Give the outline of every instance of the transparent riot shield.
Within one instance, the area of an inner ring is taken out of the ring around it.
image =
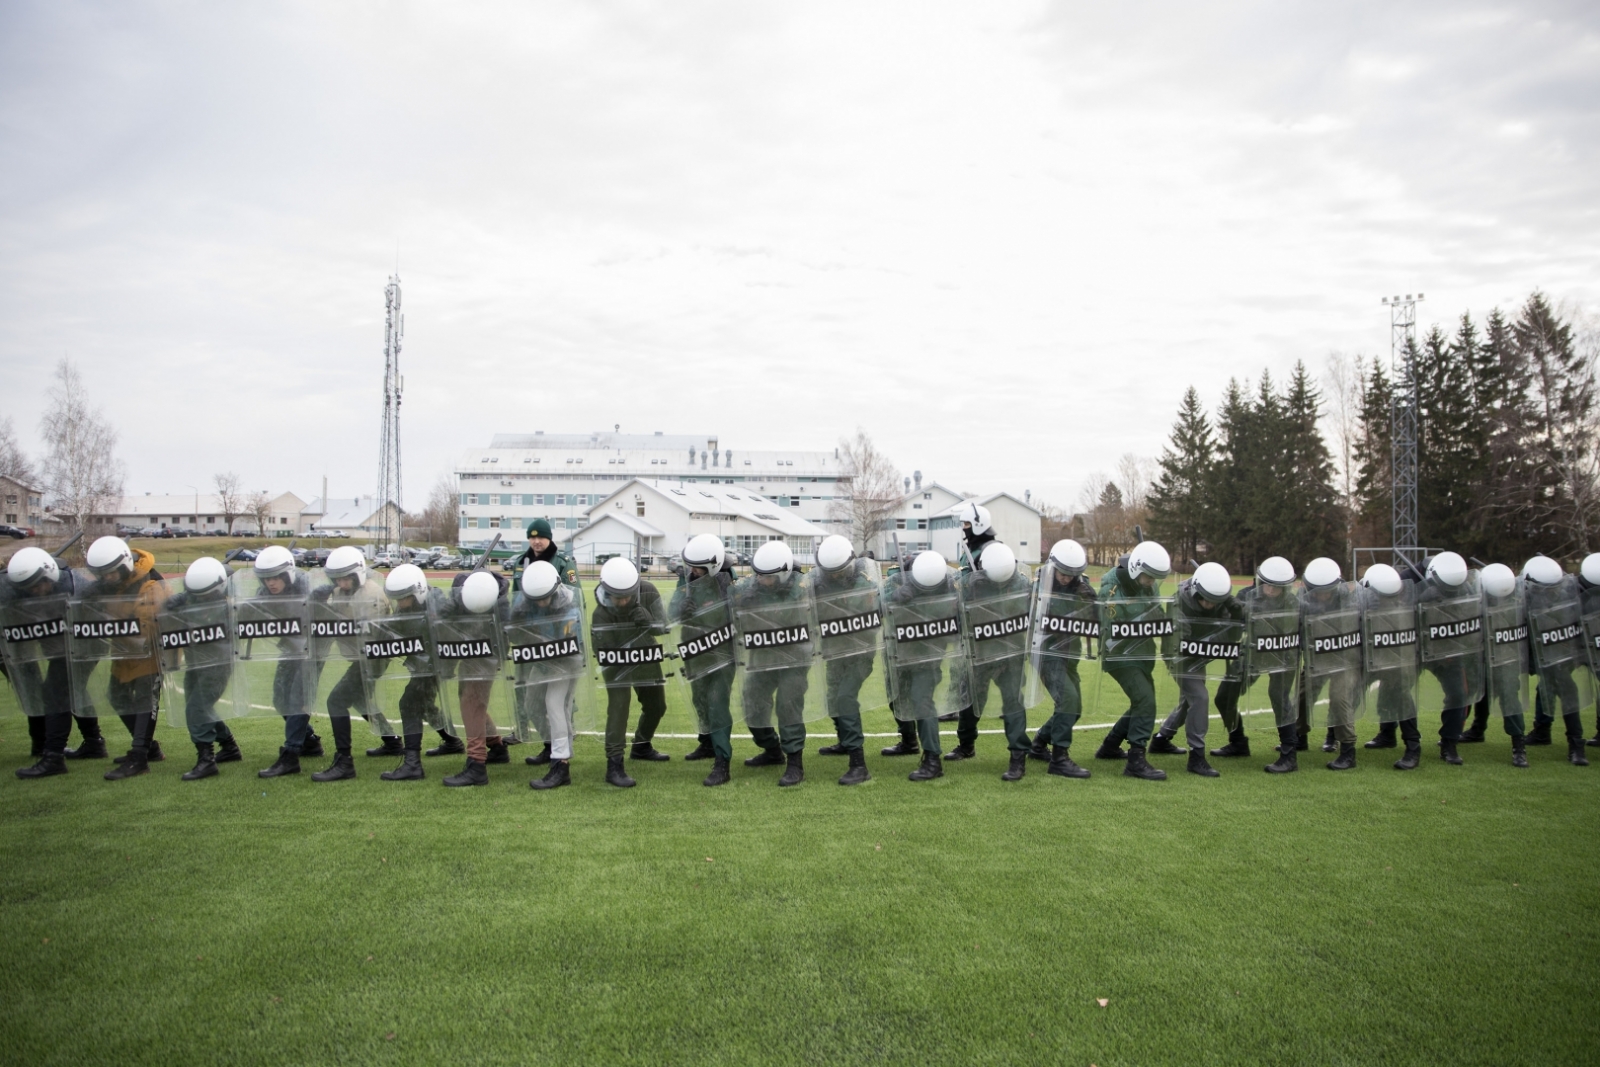
[[[1447,709],[1472,708],[1484,694],[1486,668],[1482,595],[1477,571],[1471,571],[1461,587],[1442,597],[1438,586],[1425,586],[1419,595],[1418,612],[1419,659],[1426,676],[1419,676],[1419,712],[1437,713]]]
[[[1173,617],[1176,640],[1168,664],[1172,676],[1177,679],[1203,681],[1212,692],[1225,680],[1239,681],[1242,671],[1245,624],[1242,618],[1213,616],[1187,611],[1181,598],[1174,602]]]
[[[673,654],[678,662],[676,674],[696,715],[696,734],[706,735],[712,732],[710,715],[716,710],[725,710],[731,715],[732,691],[737,653],[737,638],[730,599],[731,576],[718,572],[689,581],[674,592],[669,611],[673,624]]]
[[[1416,599],[1416,584],[1406,581],[1397,594],[1385,597],[1369,589],[1362,590],[1362,662],[1367,700],[1381,723],[1392,723],[1417,718],[1417,693],[1419,665]]]
[[[169,725],[190,730],[201,729],[205,724],[236,718],[249,712],[236,703],[237,689],[231,684],[234,667],[233,631],[231,605],[225,589],[220,588],[208,594],[197,595],[189,592],[180,578],[164,583],[163,603],[157,615],[163,686]]]
[[[1525,581],[1520,581],[1526,606],[1535,668],[1545,709],[1548,713],[1564,717],[1589,711],[1595,704],[1595,680],[1586,649],[1586,637],[1583,625],[1581,593],[1576,575],[1566,575],[1558,586],[1551,587]]]
[[[1013,702],[1026,711],[1029,695],[1037,696],[1040,686],[1029,681],[1030,623],[1033,588],[1031,576],[1021,564],[1010,582],[998,586],[976,571],[963,574],[957,581],[961,624],[961,638],[969,665],[971,684],[967,698],[976,715],[983,716],[993,689],[999,692],[1002,709]]]
[[[1580,602],[1583,621],[1585,641],[1592,674],[1600,676],[1600,588],[1581,589]]]
[[[0,657],[4,664],[13,694],[20,710],[29,717],[40,717],[51,712],[72,710],[71,676],[68,661],[69,598],[63,591],[41,596],[15,595],[10,589],[0,590]]]
[[[1103,708],[1108,701],[1113,707],[1120,703],[1124,691],[1117,677],[1132,672],[1151,674],[1152,683],[1160,682],[1154,668],[1158,662],[1170,662],[1176,650],[1177,630],[1172,614],[1174,597],[1156,595],[1115,601],[1099,601],[1101,675],[1097,684],[1095,706]],[[1173,687],[1169,679],[1165,691],[1158,687],[1158,706],[1163,706],[1172,694]]]
[[[1028,707],[1035,707],[1048,695],[1051,700],[1059,699],[1062,688],[1069,684],[1082,690],[1078,675],[1079,661],[1093,659],[1100,634],[1099,610],[1092,590],[1081,576],[1067,575],[1047,563],[1036,572],[1034,597],[1031,608],[1030,641],[1033,669],[1030,673],[1030,688],[1027,698]]]
[[[590,621],[591,648],[595,663],[594,680],[601,700],[607,700],[611,691],[619,689],[661,687],[665,685],[665,650],[661,639],[670,631],[664,609],[656,599],[654,609],[645,605],[642,592],[620,598],[601,585],[596,589],[596,605]]]
[[[1528,627],[1520,587],[1511,595],[1503,598],[1485,597],[1485,633],[1487,649],[1487,690],[1492,708],[1503,717],[1523,716],[1529,706]]]
[[[739,580],[732,589],[731,599],[743,670],[739,688],[739,704],[745,724],[752,729],[777,729],[796,727],[826,715],[824,664],[816,655],[816,624],[811,614],[812,605],[800,575],[794,571],[768,575],[753,575]]]
[[[1302,704],[1309,730],[1352,726],[1361,719],[1365,706],[1362,617],[1359,588],[1355,583],[1340,582],[1332,586],[1299,589],[1303,626],[1304,679]]]
[[[1256,586],[1239,597],[1245,613],[1244,656],[1240,680],[1239,712],[1243,715],[1270,715],[1273,726],[1280,728],[1294,724],[1298,717],[1298,690],[1303,652],[1299,598],[1293,590],[1269,584],[1258,580]]]
[[[440,701],[446,718],[461,725],[467,738],[500,736],[501,723],[510,731],[514,724],[513,686],[505,683],[507,654],[504,644],[504,625],[509,605],[502,599],[493,610],[478,614],[458,608],[434,620],[435,649],[441,682]]]
[[[883,615],[881,600],[881,574],[876,560],[855,558],[844,572],[831,575],[816,567],[807,575],[807,585],[817,623],[817,645],[825,677],[825,698],[827,713],[835,718],[884,708],[889,703],[884,675],[874,669],[882,643]]]
[[[384,614],[388,607],[381,578],[349,576],[336,582],[328,580],[324,572],[314,572],[308,599],[310,623],[310,649],[312,676],[315,680],[308,710],[314,714],[369,719],[366,684],[362,667],[364,658],[363,649],[368,621]]]
[[[131,592],[107,592],[89,573],[80,573],[74,586],[84,592],[70,601],[68,651],[74,711],[78,715],[135,714],[154,707],[153,695],[144,690],[159,687],[160,660],[156,618],[164,590],[162,582],[150,581]]]
[[[295,570],[263,580],[249,567],[232,572],[228,593],[232,605],[235,703],[248,714],[289,716],[309,713],[312,697],[317,687],[311,656],[309,605],[310,581],[305,572]]]
[[[371,728],[379,736],[402,736],[422,733],[425,726],[445,732],[454,732],[441,697],[441,685],[430,610],[422,605],[369,619],[365,625],[362,667]]]
[[[947,580],[938,590],[924,591],[903,572],[885,578],[882,593],[884,619],[883,646],[889,697],[894,715],[903,722],[927,719],[966,708],[969,688],[967,659],[960,637],[960,610],[954,582]]]
[[[585,600],[581,588],[558,584],[550,595],[537,601],[518,592],[505,627],[506,659],[518,737],[537,737],[551,746],[554,753],[568,752],[575,736],[594,733],[600,730],[593,687],[584,683],[588,665],[585,628]]]

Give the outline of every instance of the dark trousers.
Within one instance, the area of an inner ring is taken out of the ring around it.
[[[924,750],[935,755],[942,753],[942,744],[938,727],[938,711],[934,696],[942,677],[942,667],[937,663],[900,669],[896,673],[896,693],[895,708],[897,717],[901,719],[902,738],[906,736],[908,723],[914,723],[918,738]]]
[[[197,744],[211,744],[231,738],[231,730],[216,716],[215,705],[225,691],[231,676],[231,666],[226,663],[189,668],[184,675],[184,700],[185,722],[192,741]]]
[[[999,689],[1002,701],[1002,721],[1006,736],[1008,749],[1012,752],[1026,752],[1030,747],[1026,726],[1026,711],[1021,694],[1025,661],[1019,657],[974,666],[972,670],[973,685],[971,705],[960,713],[957,732],[958,742],[964,746],[972,746],[978,734],[978,724],[989,698],[991,683]]]
[[[326,700],[326,709],[330,717],[332,731],[337,752],[348,754],[352,748],[351,711],[356,710],[363,718],[367,718],[365,690],[359,664],[350,661],[344,673],[331,689]]]
[[[860,714],[859,692],[873,669],[874,656],[870,653],[827,660],[825,672],[827,710],[835,725],[840,747],[852,751],[863,748],[864,740]]]
[[[1143,747],[1147,745],[1154,730],[1156,707],[1153,674],[1154,662],[1125,661],[1114,665],[1108,665],[1103,668],[1120,686],[1130,701],[1130,709],[1120,717],[1110,730],[1107,740],[1119,742],[1125,737],[1132,745]]]
[[[125,681],[111,680],[108,687],[108,701],[132,736],[132,749],[136,752],[146,752],[152,738],[159,707],[160,677],[157,673]]]
[[[1045,726],[1045,736],[1053,746],[1071,748],[1073,728],[1081,715],[1081,689],[1077,660],[1054,657],[1044,657],[1039,666],[1040,679],[1053,701],[1053,713]]]
[[[763,749],[778,747],[787,753],[803,752],[806,735],[804,712],[805,698],[809,683],[809,674],[807,668],[781,668],[772,670],[745,673],[742,694],[743,714],[756,744]],[[776,719],[776,730],[769,724]]]
[[[608,760],[621,758],[624,753],[628,714],[630,705],[629,686],[607,688],[607,716],[605,734],[605,750]],[[631,687],[638,697],[641,710],[634,738],[635,743],[651,741],[666,710],[665,687],[661,684]]]
[[[731,737],[732,720],[731,701],[735,669],[731,665],[690,681],[692,702],[699,720],[707,732],[717,757],[727,760],[732,758]],[[652,724],[651,737],[655,733]]]

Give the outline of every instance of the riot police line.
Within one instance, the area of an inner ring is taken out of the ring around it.
[[[1128,705],[1093,755],[1134,778],[1165,779],[1150,755],[1182,755],[1191,774],[1219,776],[1208,759],[1250,756],[1249,720],[1267,715],[1277,740],[1268,773],[1292,773],[1319,734],[1332,771],[1357,767],[1357,723],[1376,721],[1365,749],[1402,748],[1394,768],[1413,771],[1422,764],[1422,724],[1437,725],[1439,758],[1450,765],[1498,717],[1520,768],[1561,717],[1572,765],[1587,765],[1581,716],[1594,709],[1600,661],[1600,553],[1586,558],[1577,575],[1538,555],[1517,571],[1443,552],[1404,572],[1376,563],[1355,582],[1324,556],[1299,571],[1282,556],[1263,560],[1243,589],[1214,561],[1175,582],[1167,551],[1145,540],[1091,585],[1082,546],[1065,539],[1032,571],[995,537],[986,511],[964,503],[959,565],[927,550],[882,566],[836,535],[823,540],[808,571],[780,539],[761,545],[742,577],[719,538],[700,534],[683,547],[676,588],[666,598],[624,557],[607,560],[592,591],[548,548],[511,579],[478,569],[439,589],[409,563],[377,577],[356,547],[336,548],[323,569],[300,571],[287,548],[269,545],[242,569],[202,557],[179,578],[162,577],[150,556],[111,536],[95,540],[78,570],[35,547],[14,553],[0,587],[0,648],[9,685],[29,721],[36,763],[15,772],[24,780],[66,773],[71,762],[109,756],[101,724],[107,709],[121,718],[131,742],[106,779],[134,778],[164,756],[154,730],[161,716],[187,731],[198,758],[183,780],[205,779],[243,756],[230,725],[248,716],[281,719],[284,739],[262,778],[301,773],[301,759],[325,755],[311,715],[326,715],[335,751],[317,783],[357,777],[352,723],[365,722],[373,740],[365,755],[396,760],[384,780],[424,780],[423,736],[439,735],[430,755],[465,754],[465,766],[444,785],[487,785],[489,764],[511,763],[508,746],[527,740],[542,747],[524,762],[547,770],[529,785],[541,790],[570,784],[577,737],[603,738],[606,782],[634,786],[625,764],[669,759],[653,745],[670,685],[685,689],[696,718],[697,746],[683,758],[710,762],[707,787],[731,781],[735,716],[757,748],[744,767],[783,767],[778,786],[804,782],[807,734],[827,718],[835,739],[818,753],[847,759],[840,785],[869,781],[861,713],[889,707],[901,734],[880,756],[920,756],[912,781],[943,777],[946,762],[974,756],[979,723],[996,698],[1009,758],[1003,780],[1022,779],[1032,758],[1060,777],[1089,778],[1070,753],[1084,698],[1081,664],[1096,661],[1103,696]],[[1178,704],[1157,725],[1156,672],[1176,683]],[[1219,748],[1206,748],[1213,705],[1229,737]],[[1030,738],[1026,711],[1042,705],[1050,717]],[[955,719],[957,743],[947,751],[939,723]]]

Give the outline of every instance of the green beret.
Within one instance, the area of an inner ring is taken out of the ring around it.
[[[535,534],[549,540],[554,540],[552,527],[548,519],[541,517],[532,519],[527,528],[526,535],[530,540]]]

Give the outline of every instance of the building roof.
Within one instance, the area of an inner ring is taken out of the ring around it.
[[[369,520],[380,511],[374,496],[370,495],[358,498],[330,498],[331,509],[325,513],[311,512],[320,516],[316,526],[323,529],[358,528],[368,524]]]
[[[837,477],[844,473],[845,464],[832,450],[740,450],[719,442],[718,436],[593,434],[589,435],[496,435],[489,446],[460,452],[454,470],[459,474],[490,474],[507,480],[523,475],[564,474],[578,481],[608,474],[677,479],[688,475],[731,476],[783,481],[827,475]]]
[[[593,516],[588,527],[576,533],[581,534],[591,531],[603,521],[616,521],[641,536],[649,538],[665,537],[665,532],[641,518],[626,512],[626,510],[613,508],[610,513]]]
[[[711,515],[722,518],[747,520],[784,536],[805,537],[824,537],[829,532],[799,516],[790,509],[781,507],[765,497],[737,485],[709,485],[700,483],[656,482],[635,478],[611,493],[587,512],[592,523],[603,517],[617,517],[619,509],[606,510],[615,498],[637,485],[651,489],[660,497],[694,515]]]
[[[1002,491],[975,499],[976,503],[986,506],[999,498],[1004,497],[1020,507],[1038,514],[1042,515],[1038,508],[1033,507],[1030,503],[1016,497],[1008,492]]]
[[[179,494],[147,494],[121,497],[111,514],[122,515],[196,514],[197,496],[192,493]],[[222,509],[217,494],[199,493],[198,498],[198,512],[205,515],[221,515]],[[241,495],[240,514],[244,511],[243,499]]]

